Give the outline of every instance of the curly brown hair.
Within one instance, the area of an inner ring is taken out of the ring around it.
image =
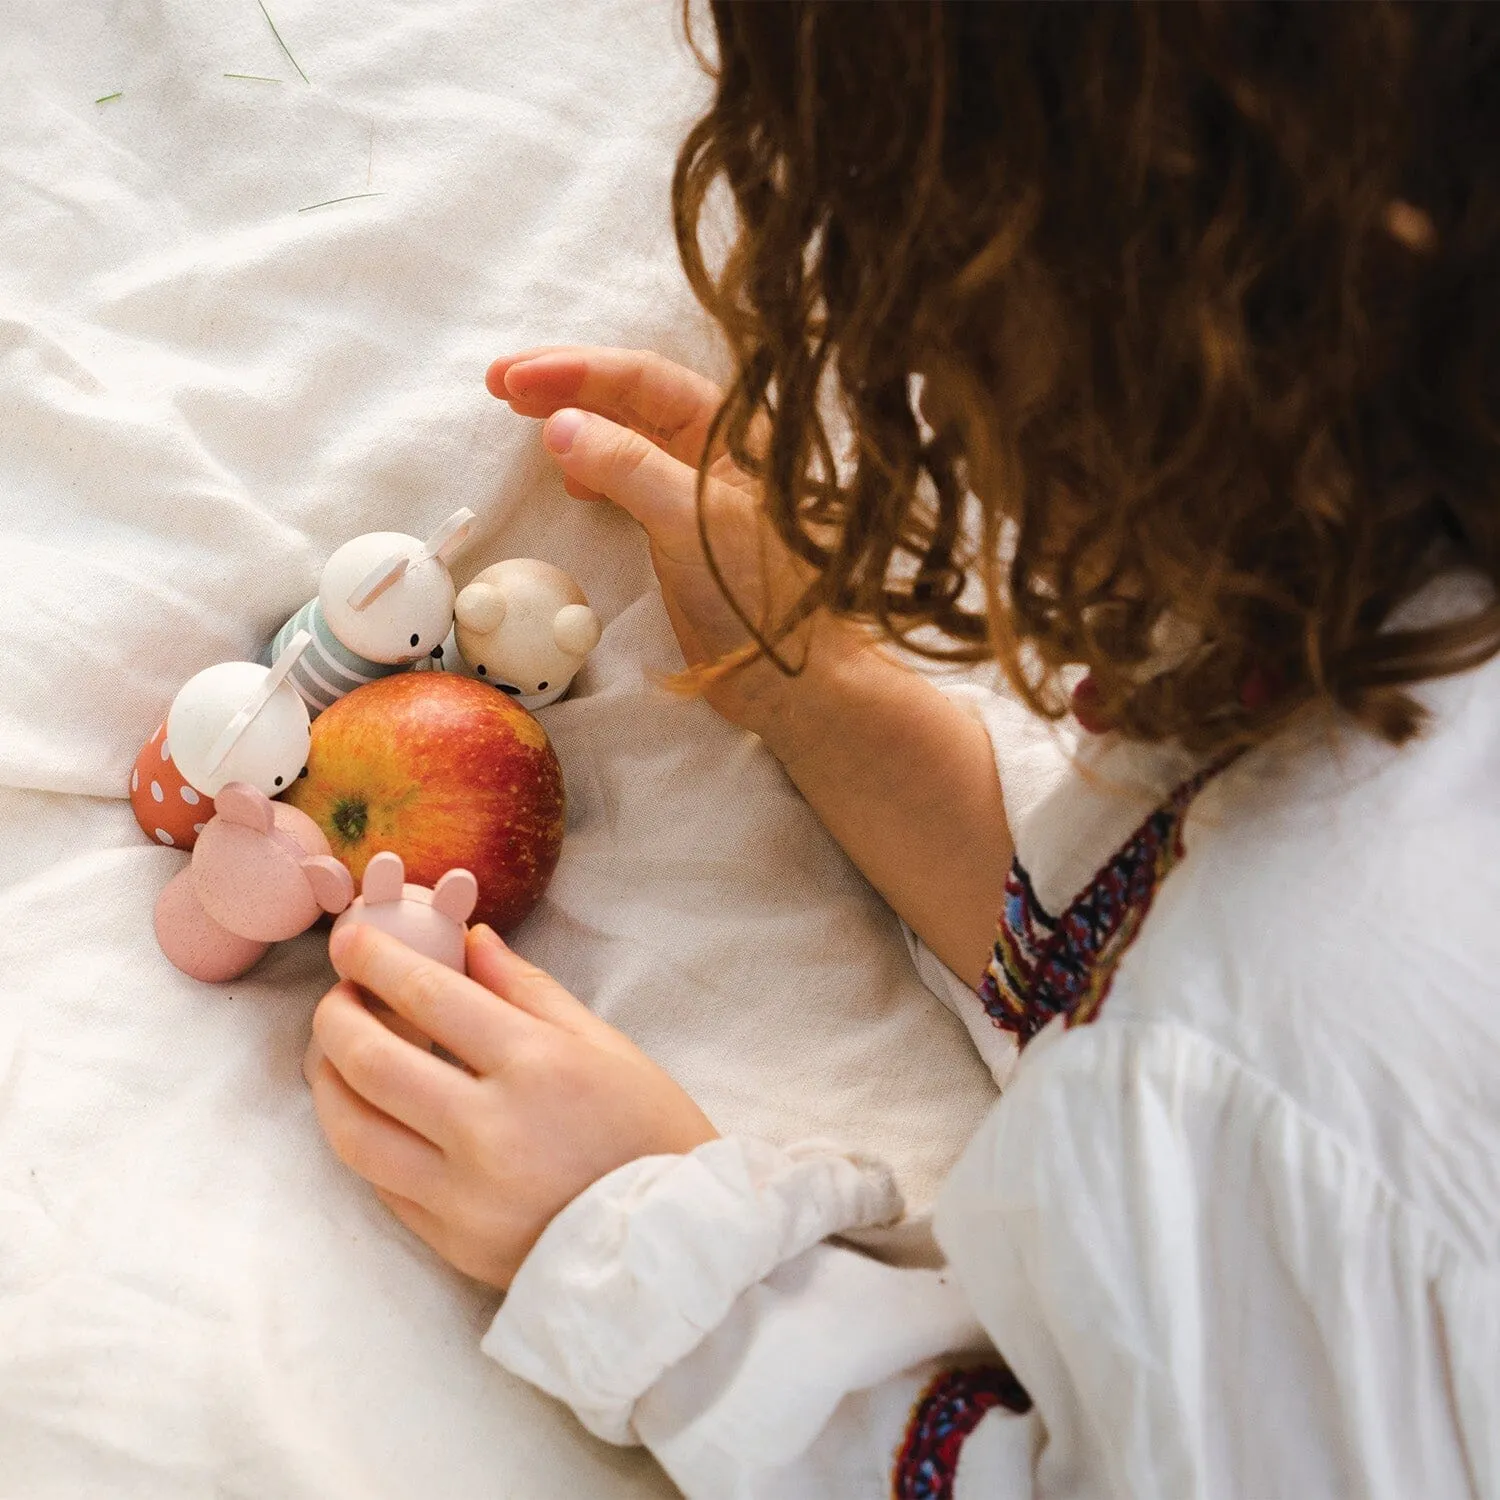
[[[1500,584],[1500,11],[1487,4],[974,4],[711,0],[718,41],[715,99],[680,151],[672,192],[679,245],[692,288],[725,329],[739,368],[718,423],[734,459],[763,480],[768,516],[817,577],[802,605],[869,621],[932,656],[994,658],[1038,712],[1062,713],[1061,668],[1087,665],[1099,713],[1128,734],[1212,753],[1262,740],[1309,703],[1330,701],[1397,743],[1422,722],[1406,686],[1475,665],[1500,649],[1500,604],[1437,628],[1385,629],[1392,611],[1441,570],[1469,565]],[[717,183],[731,194],[739,231],[713,270],[699,234]],[[747,621],[773,657],[789,622]],[[829,427],[840,412],[851,437],[841,446]]]

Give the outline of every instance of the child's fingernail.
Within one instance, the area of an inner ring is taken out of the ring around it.
[[[564,409],[554,414],[545,425],[543,436],[545,445],[553,453],[563,455],[569,452],[584,420],[584,413],[574,409]]]
[[[523,358],[507,368],[503,377],[503,386],[507,394],[515,394],[525,383],[525,377],[524,372],[528,362]]]
[[[506,946],[501,938],[489,925],[481,923],[474,926],[471,930],[477,941],[490,946],[504,948]]]

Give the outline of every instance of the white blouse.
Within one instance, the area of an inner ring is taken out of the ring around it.
[[[1425,736],[1399,751],[1334,725],[1247,755],[1193,789],[1191,765],[1104,738],[1045,771],[1037,737],[995,735],[1018,857],[989,979],[976,997],[918,950],[922,972],[957,1005],[1005,1091],[947,1180],[934,1217],[944,1270],[888,1265],[848,1241],[903,1211],[888,1172],[821,1142],[785,1148],[737,1137],[629,1164],[597,1183],[557,1216],[523,1266],[482,1347],[506,1367],[571,1405],[591,1430],[616,1443],[645,1443],[689,1497],[1203,1498],[1500,1496],[1500,660],[1419,690],[1434,717]],[[1425,602],[1446,612],[1483,596],[1456,582]]]

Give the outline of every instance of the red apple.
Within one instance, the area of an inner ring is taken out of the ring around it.
[[[361,881],[367,861],[383,849],[395,852],[404,861],[406,882],[432,887],[449,868],[464,867],[478,879],[479,899],[472,919],[505,932],[520,923],[540,898],[557,865],[564,829],[564,789],[558,761],[540,721],[504,694],[481,681],[439,672],[410,672],[385,677],[347,694],[315,719],[306,773],[283,798],[312,817],[328,838],[332,853]]]

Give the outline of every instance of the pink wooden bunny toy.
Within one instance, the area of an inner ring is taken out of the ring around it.
[[[199,836],[189,866],[169,881],[156,905],[155,928],[163,952],[181,971],[206,982],[239,978],[262,957],[271,943],[291,938],[310,928],[322,912],[341,913],[353,898],[353,880],[345,867],[331,856],[327,839],[309,816],[242,781],[224,785],[215,798],[216,811]]]

